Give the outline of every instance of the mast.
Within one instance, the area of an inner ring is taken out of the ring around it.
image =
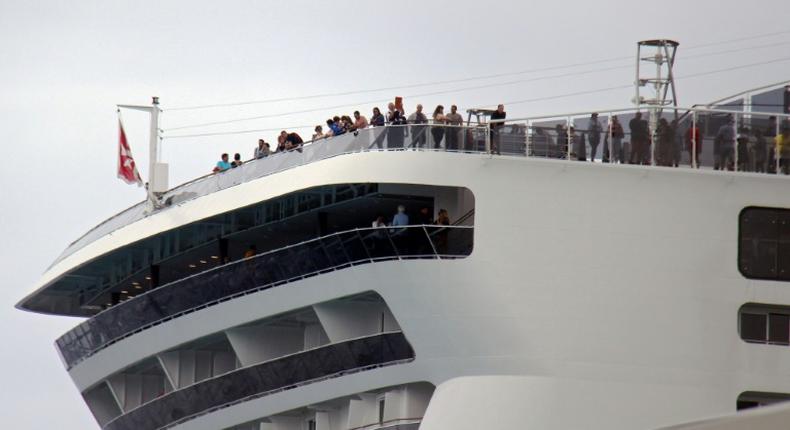
[[[148,112],[150,116],[149,155],[149,163],[147,187],[149,210],[153,210],[160,206],[158,194],[166,192],[168,188],[168,164],[159,162],[158,151],[160,139],[159,132],[159,97],[153,95],[151,106],[123,105],[118,105],[119,108],[124,108]]]

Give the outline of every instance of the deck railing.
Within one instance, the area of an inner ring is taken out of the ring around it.
[[[120,340],[165,321],[238,297],[306,278],[352,266],[387,260],[412,259],[455,259],[470,256],[473,246],[473,227],[456,226],[415,225],[417,226],[355,229],[332,234],[267,252],[256,256],[219,266],[146,292],[103,311],[69,331],[55,342],[67,368],[71,368],[88,357]]]
[[[278,172],[344,154],[368,151],[392,150],[447,151],[575,160],[589,160],[659,166],[705,167],[728,171],[749,171],[763,173],[790,173],[790,144],[783,154],[774,144],[774,137],[790,126],[790,114],[744,111],[741,106],[717,109],[695,108],[665,108],[661,114],[668,124],[648,123],[647,137],[640,137],[636,144],[628,123],[637,110],[633,108],[598,110],[600,128],[593,127],[590,122],[591,112],[519,118],[477,125],[415,124],[368,128],[307,143],[297,150],[276,153],[221,173],[204,176],[176,187],[161,196],[164,211],[170,206]],[[95,240],[117,229],[149,215],[143,201],[106,220],[69,245],[53,265]],[[620,137],[610,125],[614,116],[618,116],[624,133]],[[700,139],[689,138],[688,129],[693,126],[700,130]],[[642,110],[645,120],[649,120],[649,111]],[[678,124],[672,124],[677,111]],[[775,122],[768,122],[773,115]],[[730,116],[733,123],[726,123]]]

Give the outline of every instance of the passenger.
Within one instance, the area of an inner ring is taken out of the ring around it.
[[[752,171],[751,167],[752,159],[751,161],[752,146],[750,129],[747,127],[739,127],[737,137],[736,136],[738,161],[737,170],[740,171]]]
[[[670,123],[670,127],[672,131],[673,138],[672,153],[672,167],[678,167],[680,163],[681,159],[682,150],[683,142],[683,134],[679,126],[678,119],[673,119]]]
[[[382,228],[387,226],[385,219],[383,215],[379,214],[376,218],[372,223],[372,227],[375,228]]]
[[[673,152],[674,134],[668,122],[665,118],[660,118],[657,127],[656,132],[658,140],[657,145],[656,164],[660,166],[671,166],[673,161]]]
[[[584,133],[577,135],[575,131],[575,127],[571,126],[570,129],[570,141],[572,145],[572,150],[576,160],[579,161],[586,161],[586,137]]]
[[[437,253],[441,255],[447,254],[448,236],[449,231],[445,228],[442,228],[434,233],[434,241]],[[437,218],[435,224],[438,226],[450,226],[451,224],[448,214],[446,209],[440,209],[438,213]]]
[[[391,102],[388,104],[388,108],[387,119],[386,117],[387,124],[392,124],[394,117],[395,119],[396,112],[400,113],[396,108],[395,104]]]
[[[372,111],[374,113],[373,114],[370,121],[370,125],[373,126],[384,126],[385,124],[385,119],[383,115],[381,113],[378,107],[374,107]]]
[[[361,115],[359,111],[354,111],[353,115],[355,120],[354,123],[354,129],[359,130],[367,128],[369,124],[367,118]]]
[[[349,116],[345,115],[344,115],[340,117],[341,122],[341,126],[345,132],[352,132],[356,130],[354,126],[354,124]]]
[[[753,134],[753,150],[754,172],[765,173],[767,172],[768,148],[767,141],[759,129],[755,129]]]
[[[435,224],[438,225],[447,226],[451,225],[450,219],[449,218],[448,211],[445,209],[440,209],[438,213],[437,218]]]
[[[409,218],[405,211],[405,206],[399,205],[397,208],[397,212],[394,216],[392,221],[391,226],[405,226],[409,225]]]
[[[255,149],[254,154],[254,158],[258,159],[263,158],[268,156],[271,152],[269,144],[264,141],[264,139],[258,139],[258,145]]]
[[[492,113],[490,118],[491,122],[491,133],[490,137],[491,143],[491,154],[500,154],[501,132],[504,126],[504,121],[506,118],[506,114],[503,104],[499,104],[496,110]]]
[[[282,152],[286,151],[286,141],[287,133],[283,130],[280,135],[279,134],[277,139],[278,141],[277,152]]]
[[[781,134],[775,137],[775,141],[776,153],[779,155],[780,171],[786,175],[790,174],[790,126],[785,125],[782,129]]]
[[[404,126],[406,123],[406,119],[398,109],[394,109],[389,113],[391,114],[388,120],[390,126],[387,130],[387,148],[403,148],[406,129]]]
[[[450,127],[446,130],[446,142],[447,150],[454,150],[465,149],[459,147],[458,138],[459,133],[463,130],[460,129],[463,123],[463,117],[457,113],[457,105],[451,105],[451,110],[450,114],[447,114],[445,118],[447,123]]]
[[[702,144],[703,142],[698,123],[696,124],[692,123],[689,126],[685,134],[686,148],[689,154],[690,160],[692,160],[692,165],[694,165],[694,160],[696,160],[696,167],[699,168],[701,161],[700,157],[702,149]]]
[[[315,141],[319,139],[327,137],[323,132],[322,125],[317,125],[314,130],[315,132],[312,136],[312,140]]]
[[[434,127],[431,127],[431,132],[433,139],[433,149],[439,149],[440,145],[445,133],[445,129],[444,125],[446,122],[446,118],[443,112],[443,106],[438,104],[434,111],[432,116]]]
[[[234,161],[231,163],[231,167],[233,168],[240,167],[243,163],[241,156],[239,153],[235,153],[234,157]]]
[[[643,119],[641,112],[637,112],[634,118],[629,122],[629,126],[631,135],[631,151],[629,159],[629,164],[649,164],[649,159],[648,155],[649,151],[649,127],[647,121]]]
[[[611,121],[608,126],[603,152],[604,152],[604,162],[608,162],[610,161],[613,163],[618,162],[622,164],[624,163],[624,154],[622,146],[622,140],[624,137],[624,131],[622,125],[616,115],[613,115]],[[613,154],[609,153],[610,149],[610,145],[608,145],[608,140],[611,135],[611,150]]]
[[[257,253],[257,249],[256,245],[252,244],[251,244],[245,252],[243,256],[244,260],[245,259],[255,256]]]
[[[229,156],[226,152],[221,155],[221,160],[217,162],[216,166],[213,170],[214,173],[221,172],[223,172],[230,169],[232,165],[228,162]]]
[[[777,136],[777,116],[770,116],[768,120],[768,124],[763,134],[766,139],[772,144],[768,151],[767,172],[770,173],[776,173],[776,156],[775,149],[773,146],[774,141]]]
[[[432,215],[431,217],[430,209],[427,207],[422,207],[418,215],[417,224],[422,225],[429,225],[433,224]]]
[[[331,119],[327,119],[326,123],[328,127],[328,131],[324,137],[334,136],[338,136],[343,134],[344,132],[340,125],[335,122],[334,119],[329,118]]]
[[[559,158],[567,159],[568,151],[568,136],[567,132],[565,128],[562,124],[557,124],[555,127],[555,131],[557,135],[557,146],[559,154]]]
[[[714,151],[715,155],[714,170],[720,170],[726,169],[729,170],[734,170],[734,150],[736,137],[734,119],[731,115],[727,117],[726,123],[719,128],[714,143]]]
[[[421,148],[425,146],[427,138],[426,134],[427,132],[427,126],[423,125],[428,123],[427,117],[423,112],[423,107],[421,104],[417,104],[415,112],[408,117],[408,124],[417,124],[410,127],[410,131],[412,138],[412,148]]]
[[[598,113],[592,113],[589,122],[588,127],[590,150],[590,161],[593,163],[597,154],[597,149],[600,143],[600,135],[603,129],[598,119]]]
[[[297,150],[301,152],[301,148],[304,142],[300,135],[294,132],[288,133],[284,131],[281,133],[285,133],[285,144],[286,150]]]

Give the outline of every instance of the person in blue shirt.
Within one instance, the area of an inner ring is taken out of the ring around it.
[[[405,212],[405,208],[403,205],[399,205],[397,209],[398,211],[396,215],[394,215],[393,220],[390,226],[405,226],[409,225],[409,217]]]
[[[338,136],[345,133],[343,132],[346,132],[342,129],[338,123],[339,118],[335,117],[336,118],[338,118],[338,120],[332,119],[328,119],[326,122],[329,129],[331,130],[332,136]]]
[[[223,153],[221,156],[221,160],[217,162],[216,167],[212,170],[216,173],[225,171],[231,168],[231,164],[228,161],[228,157],[229,157],[227,153]]]

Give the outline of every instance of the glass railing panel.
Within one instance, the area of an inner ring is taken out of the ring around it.
[[[105,426],[105,430],[136,430],[142,428],[160,428],[182,422],[221,407],[265,395],[269,393],[302,385],[329,377],[340,376],[344,372],[362,370],[368,367],[392,364],[415,358],[413,350],[401,332],[393,332],[355,339],[310,350],[244,368],[197,383],[153,400],[113,420]]]
[[[287,282],[354,264],[368,263],[379,260],[406,258],[461,258],[471,254],[473,229],[469,227],[408,226],[404,227],[372,229],[368,228],[333,234],[224,265],[171,283],[145,293],[99,313],[62,336],[56,344],[68,368],[115,341],[163,321],[221,301],[240,294],[261,290]]]

